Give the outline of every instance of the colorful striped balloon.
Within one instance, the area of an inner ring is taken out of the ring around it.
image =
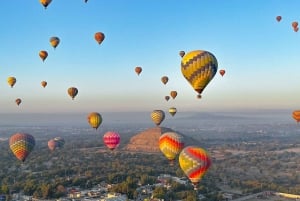
[[[160,110],[153,110],[151,113],[151,118],[154,123],[158,126],[159,126],[164,119],[165,118],[165,114],[164,111]]]
[[[181,168],[193,184],[195,189],[197,189],[197,186],[199,182],[211,165],[211,161],[210,157],[207,152],[203,149],[199,147],[193,146],[188,146],[183,149],[179,155],[179,164]]]
[[[167,132],[160,136],[159,141],[159,147],[161,151],[170,162],[170,165],[173,165],[176,157],[184,147],[183,137],[180,135],[174,132]]]
[[[103,141],[106,146],[111,150],[113,150],[118,147],[118,146],[120,143],[120,136],[117,132],[109,131],[105,133],[103,137]]]
[[[217,71],[218,67],[218,63],[216,57],[211,53],[207,51],[200,50],[196,50],[188,53],[182,58],[181,65],[181,71],[183,75],[186,79],[191,85],[196,92],[198,92],[198,97],[201,97],[201,94],[205,88],[213,78],[215,75]]]
[[[9,145],[11,150],[16,157],[17,158],[23,162],[24,162],[30,153],[33,149],[35,145],[35,140],[33,136],[29,134],[23,133],[17,133],[13,135],[12,135],[9,140]]]

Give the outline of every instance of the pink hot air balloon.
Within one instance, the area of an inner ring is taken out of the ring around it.
[[[118,146],[120,142],[120,136],[117,132],[109,131],[105,133],[103,137],[103,141],[106,146],[111,150],[114,150],[117,146],[118,148]]]

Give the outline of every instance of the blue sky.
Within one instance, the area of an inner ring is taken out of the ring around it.
[[[79,112],[88,113],[94,111],[151,111],[155,109],[166,109],[173,106],[180,111],[227,111],[261,109],[300,109],[300,44],[300,35],[292,30],[291,23],[300,20],[299,8],[300,4],[299,0],[230,0],[226,1],[214,0],[188,0],[184,1],[174,0],[89,0],[87,4],[82,0],[54,0],[45,10],[38,0],[20,1],[0,1],[1,30],[0,35],[0,109],[1,113],[32,112],[44,113],[61,112]],[[206,50],[212,52],[218,60],[219,68],[227,70],[223,78],[218,73],[204,91],[200,100],[196,98],[196,93],[181,74],[180,65],[181,58],[178,53],[182,50],[188,52],[194,50]],[[94,32],[102,31],[106,37],[100,47],[94,39]],[[67,89],[72,86],[77,87],[79,92],[74,101],[67,95]],[[50,45],[49,40],[52,35],[59,37],[61,42],[55,51]],[[163,98],[175,89],[178,93],[177,99],[166,102]],[[7,76],[16,76],[17,82],[13,89],[6,83]],[[39,50],[47,50],[50,56],[43,62],[38,56]],[[160,78],[165,75],[170,78],[166,86],[161,83]],[[139,77],[134,72],[135,66],[141,66],[143,70]],[[14,102],[16,98],[21,98],[23,102],[18,107]],[[43,79],[49,83],[45,89],[40,84]],[[281,14],[282,20],[278,23],[275,18]]]

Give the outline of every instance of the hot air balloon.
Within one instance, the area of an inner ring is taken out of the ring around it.
[[[87,1],[89,0],[85,0],[85,3],[89,2]]]
[[[95,40],[97,41],[99,45],[102,43],[105,38],[105,37],[104,33],[100,32],[96,32],[94,36]]]
[[[170,96],[165,96],[165,100],[168,101],[170,98]]]
[[[47,57],[48,56],[48,52],[44,50],[41,50],[39,53],[39,55],[43,62],[44,62],[44,61]]]
[[[179,54],[182,58],[185,54],[185,51],[180,51]]]
[[[13,135],[12,135],[9,140],[9,145],[11,150],[16,157],[18,159],[24,162],[30,153],[33,149],[35,145],[35,140],[33,136],[29,134],[23,133],[17,133]]]
[[[51,37],[49,41],[50,41],[51,46],[55,49],[56,49],[56,48],[59,44],[60,43],[60,39],[57,37]]]
[[[169,107],[169,113],[173,116],[177,113],[177,109],[175,107],[171,107],[170,109]]]
[[[72,99],[73,101],[75,97],[78,93],[78,89],[74,87],[72,87],[68,88],[68,91],[67,91],[69,95]]]
[[[15,85],[16,81],[16,78],[14,77],[8,77],[7,80],[8,84],[12,87],[11,88]]]
[[[141,71],[142,73],[142,68],[140,67],[135,67],[135,73],[136,71],[137,75],[140,75]]]
[[[56,147],[58,148],[62,148],[64,146],[65,142],[65,140],[61,137],[55,137],[54,140],[56,143]]]
[[[221,76],[224,76],[225,72],[224,68],[223,70],[222,68],[219,72]]]
[[[102,117],[99,113],[95,112],[93,112],[89,114],[87,118],[88,120],[88,122],[92,128],[95,128],[97,130],[100,125],[102,122]]]
[[[163,84],[167,84],[167,83],[169,79],[167,76],[163,76],[161,79],[161,80]]]
[[[20,98],[17,98],[15,101],[18,106],[19,106],[22,101]]]
[[[188,53],[182,58],[181,65],[181,71],[183,75],[193,88],[198,94],[201,98],[201,94],[206,87],[213,78],[217,72],[218,66],[217,60],[213,54],[207,51],[200,50],[196,50]]]
[[[151,113],[151,118],[154,123],[158,126],[159,126],[164,119],[165,118],[165,114],[164,111],[160,110],[153,110]]]
[[[57,145],[56,141],[54,139],[50,139],[48,142],[48,148],[52,151],[54,151],[56,149]]]
[[[293,28],[297,28],[298,27],[298,23],[299,22],[296,21],[292,22],[292,26]]]
[[[53,0],[40,0],[40,3],[44,6],[45,10],[48,6],[52,1]]]
[[[276,19],[279,23],[280,22],[282,18],[281,16],[277,16]]]
[[[293,28],[294,32],[298,32],[299,28],[298,27],[294,27],[296,28]]]
[[[120,136],[117,132],[109,131],[105,133],[103,137],[103,141],[106,146],[111,150],[113,150],[118,147],[118,146],[120,143]]]
[[[42,81],[41,83],[42,87],[46,88],[45,87],[47,86],[47,82],[46,81]]]
[[[184,147],[183,137],[180,135],[174,132],[167,132],[160,136],[159,141],[159,147],[161,151],[169,161],[170,163],[170,165],[174,165],[174,161],[176,157],[181,151]]]
[[[211,165],[211,160],[209,154],[203,149],[199,147],[193,146],[190,146],[186,147],[180,152],[179,157],[179,164],[181,168],[186,175],[190,180],[194,186],[194,189],[197,190],[197,186],[201,179],[210,167]]]
[[[172,91],[171,90],[170,95],[173,99],[175,99],[177,95],[177,91]]]
[[[298,124],[300,121],[300,110],[295,110],[294,112],[293,110],[292,116],[296,121]]]

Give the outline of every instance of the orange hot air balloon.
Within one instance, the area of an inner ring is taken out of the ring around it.
[[[15,85],[16,81],[17,81],[15,77],[8,77],[7,80],[8,84],[12,87],[11,88]]]
[[[219,72],[221,76],[224,76],[225,72],[224,68],[223,70],[222,68]]]
[[[138,66],[139,67],[135,67],[135,71],[137,75],[140,75],[141,71],[142,73],[142,68]]]
[[[160,136],[159,141],[159,147],[161,151],[169,161],[170,163],[170,165],[174,165],[174,161],[177,156],[184,147],[183,137],[180,135],[174,132],[167,132]]]
[[[292,116],[296,121],[298,124],[300,121],[300,110],[296,110],[292,112]]]
[[[18,106],[19,106],[22,101],[20,98],[17,98],[15,101]]]
[[[78,89],[75,87],[71,87],[67,89],[69,90],[67,91],[69,95],[72,99],[73,101],[75,97],[78,93]]]
[[[97,41],[99,45],[104,41],[105,37],[104,33],[100,32],[96,32],[94,36],[95,40]]]
[[[172,91],[171,90],[170,95],[173,99],[175,99],[177,95],[177,91]]]
[[[120,136],[117,132],[109,131],[105,133],[103,137],[103,141],[106,146],[111,150],[113,150],[119,146],[120,142]]]
[[[39,53],[39,55],[43,62],[44,62],[44,61],[48,56],[48,52],[44,50],[41,50]]]
[[[199,147],[193,146],[190,146],[186,147],[180,152],[179,157],[179,164],[181,168],[186,175],[190,180],[194,186],[194,189],[197,190],[197,186],[200,181],[210,167],[211,165],[211,159],[208,153],[203,149]]]
[[[40,3],[44,6],[45,10],[48,6],[52,1],[53,0],[40,0]]]
[[[294,28],[298,27],[298,22],[294,21],[296,22],[292,22],[292,27]]]
[[[42,81],[41,83],[42,87],[46,88],[45,87],[47,86],[47,82],[46,81]]]
[[[182,58],[185,54],[185,51],[180,51],[179,54]]]
[[[12,135],[9,140],[9,145],[11,150],[16,157],[18,159],[22,161],[23,162],[25,162],[26,159],[33,149],[35,145],[35,140],[33,136],[29,134],[23,133],[17,133],[13,135]]]
[[[161,124],[165,117],[165,115],[164,111],[160,110],[153,110],[151,113],[151,117],[152,121],[157,125],[155,126],[159,126]]]
[[[102,117],[99,113],[95,112],[93,112],[89,114],[87,118],[88,120],[88,122],[92,128],[95,128],[97,130],[100,125],[102,122]]]
[[[282,18],[281,16],[277,16],[276,19],[279,23],[280,22]]]
[[[166,85],[169,80],[170,79],[166,76],[163,76],[161,79],[162,83]]]
[[[170,98],[170,96],[165,96],[165,100],[168,101]]]
[[[55,49],[56,49],[56,48],[59,44],[60,43],[60,39],[57,37],[51,37],[49,41],[50,41],[51,46]]]

